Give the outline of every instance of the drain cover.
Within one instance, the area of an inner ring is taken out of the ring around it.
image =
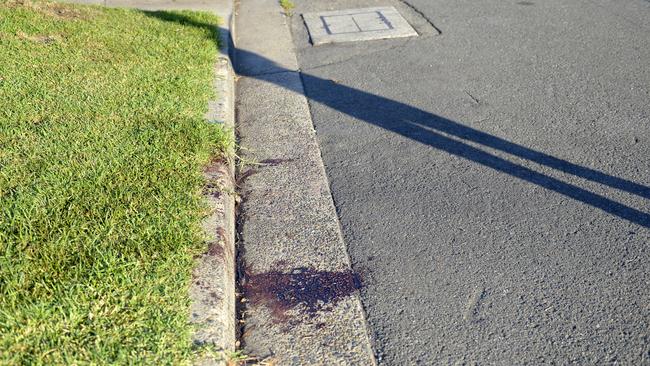
[[[394,7],[375,7],[371,8],[355,9],[302,14],[306,24],[313,44],[317,45],[329,43],[349,42],[402,37],[417,36],[417,33],[399,13]]]

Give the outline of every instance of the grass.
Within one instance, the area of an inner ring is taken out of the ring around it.
[[[201,198],[202,166],[225,150],[229,134],[204,120],[208,100],[212,99],[213,66],[217,56],[216,17],[203,13],[145,13],[140,11],[74,6],[43,2],[0,0],[0,211],[0,364],[189,364],[196,352],[190,341],[188,289],[194,255],[204,248],[200,224],[206,209]]]
[[[284,11],[287,16],[292,16],[293,14],[293,9],[295,8],[295,4],[290,0],[279,0],[279,2]]]

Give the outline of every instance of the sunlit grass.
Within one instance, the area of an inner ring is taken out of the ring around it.
[[[201,167],[227,144],[227,133],[203,120],[208,101],[212,96],[213,66],[218,52],[215,36],[217,19],[209,14],[183,12],[182,16],[198,23],[215,24],[214,30],[176,21],[174,14],[75,6],[41,2],[0,1],[0,364],[183,364],[192,357],[187,292],[191,274],[192,256],[203,246],[199,222],[204,214],[200,193],[202,182]]]

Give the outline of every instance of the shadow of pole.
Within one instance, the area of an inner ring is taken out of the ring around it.
[[[650,214],[638,210],[584,189],[514,163],[468,144],[443,135],[444,133],[466,141],[474,143],[569,174],[650,200],[650,187],[589,168],[581,166],[517,144],[408,105],[301,72],[302,83],[306,88],[306,94],[302,88],[278,83],[279,86],[301,94],[305,93],[308,99],[365,122],[374,125],[445,152],[465,159],[563,195],[644,227],[650,228]],[[210,31],[215,40],[218,36],[217,27],[211,24],[198,23],[188,19],[180,14],[164,12],[144,12],[149,16],[199,27]],[[271,60],[244,50],[233,50],[237,59],[245,59],[247,64],[257,64],[259,69],[291,72],[295,71],[282,69]],[[272,82],[272,78],[261,75],[250,74],[240,69],[237,74]]]

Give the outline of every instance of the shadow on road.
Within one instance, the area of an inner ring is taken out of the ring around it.
[[[531,149],[408,105],[301,72],[303,85],[309,85],[308,99],[370,124],[374,125],[456,156],[463,158],[563,195],[639,225],[650,228],[650,214],[641,211],[584,189],[538,172],[530,168],[519,165],[470,145],[460,140],[474,143],[569,174],[650,200],[650,187],[560,159],[542,152]],[[180,14],[164,12],[145,12],[149,16],[208,29],[216,40],[219,32],[214,25],[194,22]],[[272,61],[244,50],[235,50],[235,58],[245,60],[247,64],[257,64],[256,69],[268,70],[293,71],[282,69]],[[246,70],[239,69],[238,74],[271,82],[272,78],[261,75],[248,75]],[[297,93],[304,93],[303,89],[279,83],[281,87],[290,88]],[[459,140],[448,137],[440,133],[451,135]]]

